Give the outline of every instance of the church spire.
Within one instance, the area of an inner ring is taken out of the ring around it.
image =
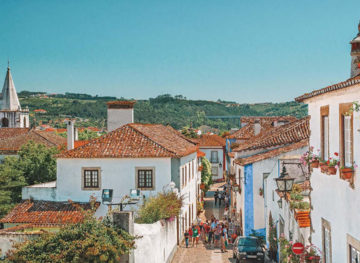
[[[2,105],[1,110],[9,110],[14,111],[21,110],[21,108],[13,80],[10,70],[9,62],[8,60],[8,64],[7,73],[5,78],[4,85],[2,91]]]

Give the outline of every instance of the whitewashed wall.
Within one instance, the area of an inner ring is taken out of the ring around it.
[[[355,175],[355,189],[349,188],[349,183],[339,178],[339,170],[336,175],[330,176],[321,173],[319,169],[314,169],[311,178],[311,184],[313,189],[311,196],[313,208],[312,215],[312,220],[314,231],[312,234],[313,243],[320,248],[322,248],[322,238],[321,217],[330,222],[331,227],[332,259],[333,262],[347,262],[347,241],[346,236],[348,234],[360,241],[360,211],[359,207],[360,201],[360,181],[359,179],[360,173],[358,168]],[[309,114],[311,115],[310,126],[311,132],[310,141],[310,145],[316,149],[320,149],[321,140],[320,127],[320,106],[329,105],[329,142],[330,156],[332,157],[334,152],[339,152],[339,104],[356,101],[360,101],[360,85],[355,85],[344,89],[328,93],[309,99],[304,102],[309,104]],[[359,146],[360,140],[360,122],[359,113],[354,113],[353,124],[353,130],[354,160],[359,166],[360,162],[360,150]]]
[[[226,160],[224,164],[224,159],[223,155],[224,153],[223,148],[216,148],[204,147],[200,147],[200,151],[204,152],[208,160],[211,161],[211,152],[213,151],[217,151],[219,163],[221,162],[222,166],[221,167],[217,164],[213,164],[211,165],[218,168],[218,176],[212,176],[213,180],[223,179],[224,175],[223,168],[225,164],[226,166]]]
[[[134,255],[135,263],[161,263],[170,262],[176,250],[177,246],[177,238],[176,219],[171,222],[164,220],[151,224],[134,224],[134,234],[142,237],[136,240],[136,248],[134,251]]]

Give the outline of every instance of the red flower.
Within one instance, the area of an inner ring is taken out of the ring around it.
[[[339,156],[339,155],[336,151],[334,154],[335,156]]]

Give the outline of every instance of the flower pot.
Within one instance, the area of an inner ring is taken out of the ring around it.
[[[320,262],[320,258],[321,260],[320,256],[306,256],[305,258],[307,263],[316,263]]]
[[[341,178],[344,179],[351,179],[353,175],[354,172],[353,169],[349,168],[344,168],[342,169],[341,170]]]
[[[311,166],[311,168],[318,168],[319,166],[319,161],[317,160],[315,161],[310,164]]]
[[[320,168],[322,173],[326,173],[326,172],[328,168],[329,167],[325,164],[321,164],[323,165],[320,165]]]
[[[326,173],[329,175],[335,175],[337,171],[336,167],[332,166],[330,167],[328,167]]]

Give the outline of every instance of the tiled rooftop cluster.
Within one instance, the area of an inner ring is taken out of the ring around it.
[[[73,223],[77,223],[82,221],[84,217],[84,213],[80,209],[87,210],[91,209],[90,203],[79,203],[61,202],[39,201],[24,200],[19,204],[8,214],[0,220],[0,223],[18,223],[20,224],[29,223],[42,225],[47,224],[59,225]],[[99,206],[99,203],[95,203],[95,208]]]
[[[25,144],[30,141],[37,143],[43,144],[49,147],[58,147],[66,144],[66,139],[52,132],[38,131],[32,129],[24,128],[0,128],[0,153],[5,154],[13,154],[20,150],[21,146]]]
[[[256,136],[249,142],[243,143],[233,150],[234,151],[254,150],[262,148],[267,148],[283,146],[305,140],[307,141],[310,135],[309,121],[309,117],[305,117],[305,118],[291,122],[267,131]]]
[[[246,140],[247,140],[255,136],[255,123],[259,123],[260,127],[261,127],[260,134],[271,129],[275,128],[274,126],[275,122],[291,122],[296,120],[296,117],[290,116],[248,116],[240,118],[240,121],[244,126],[234,133],[228,136],[229,139]]]

